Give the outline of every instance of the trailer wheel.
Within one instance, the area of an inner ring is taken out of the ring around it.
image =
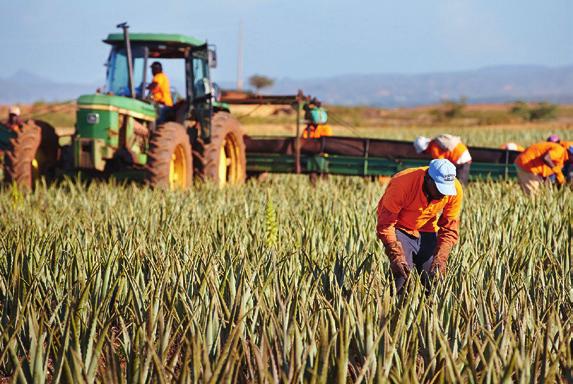
[[[152,135],[148,153],[148,159],[146,168],[147,172],[147,181],[150,186],[174,190],[188,188],[192,182],[193,170],[192,151],[189,137],[184,126],[180,124],[172,122],[168,122],[158,126]]]
[[[203,150],[201,151],[202,142],[199,140],[198,150],[195,154],[198,164],[198,170],[203,178],[213,182],[219,186],[243,184],[246,178],[246,153],[242,130],[238,121],[227,112],[218,112],[213,116],[211,131],[211,142],[203,146]]]
[[[35,181],[43,177],[50,181],[54,178],[58,162],[58,138],[53,127],[46,122],[29,120],[25,123],[17,134],[15,138],[11,139],[11,148],[5,153],[4,164],[4,169],[5,181],[9,183],[15,183],[21,187],[29,190],[33,188]]]

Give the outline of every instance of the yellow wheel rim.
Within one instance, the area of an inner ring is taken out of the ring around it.
[[[169,182],[170,188],[171,190],[180,189],[184,189],[187,185],[187,170],[189,165],[187,163],[184,149],[182,145],[177,145],[172,155],[170,163]]]
[[[232,134],[228,134],[222,144],[219,151],[219,157],[217,173],[218,185],[221,187],[227,184],[236,184],[240,182],[242,171],[239,159],[240,154],[239,152],[239,148],[236,137]]]
[[[31,163],[31,169],[32,183],[33,183],[40,178],[40,171],[39,167],[40,161],[39,162],[37,158],[34,158]]]
[[[223,144],[220,149],[219,153],[218,172],[218,182],[219,186],[223,186],[226,184],[227,180],[227,166],[228,160],[225,149],[225,144]]]

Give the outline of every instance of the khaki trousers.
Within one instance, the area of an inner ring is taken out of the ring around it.
[[[540,176],[527,172],[523,170],[518,166],[516,166],[518,181],[521,188],[527,195],[534,195],[545,182],[543,178]]]

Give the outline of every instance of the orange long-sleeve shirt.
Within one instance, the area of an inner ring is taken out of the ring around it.
[[[446,159],[456,165],[463,164],[471,161],[471,156],[468,149],[466,145],[462,143],[460,143],[451,151],[446,150],[441,148],[436,141],[437,140],[432,140],[428,146],[427,151],[433,159]]]
[[[310,125],[303,131],[302,136],[303,139],[314,139],[319,138],[325,136],[332,136],[332,130],[330,126],[326,124],[320,124],[316,126]]]
[[[445,247],[452,247],[458,241],[459,233],[459,224],[463,198],[463,191],[460,183],[456,178],[455,183],[457,194],[453,196],[446,196],[439,200],[429,202],[423,190],[424,178],[428,167],[406,169],[393,176],[384,194],[378,204],[378,212],[377,235],[385,245],[396,241],[395,227],[401,229],[415,237],[419,237],[419,232],[438,232],[438,248]]]
[[[573,157],[569,151],[569,147],[573,147],[573,141],[562,141],[561,140],[560,145],[565,148],[567,157],[566,162],[566,163],[570,163],[573,162]]]
[[[164,105],[169,107],[173,106],[173,102],[170,89],[170,83],[168,77],[162,72],[161,72],[154,75],[152,82],[157,85],[151,89],[153,100]]]
[[[567,152],[563,146],[559,144],[550,142],[542,142],[531,145],[515,159],[515,164],[520,167],[523,171],[528,172],[541,177],[548,177],[555,174],[559,180],[563,178],[562,171],[564,164],[568,157]],[[543,158],[548,154],[556,168],[552,168],[547,165]]]

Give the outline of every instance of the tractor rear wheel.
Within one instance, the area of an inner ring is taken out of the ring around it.
[[[11,147],[5,154],[4,169],[5,181],[16,184],[25,189],[32,189],[36,180],[44,177],[49,181],[55,177],[59,153],[58,138],[53,127],[46,122],[29,120],[25,123],[17,134],[15,138],[11,139]]]
[[[212,119],[211,132],[211,142],[203,147],[202,154],[196,157],[199,161],[199,170],[203,178],[213,182],[220,186],[241,184],[244,183],[246,176],[246,161],[245,146],[243,136],[244,134],[238,121],[227,112],[217,112]],[[200,148],[202,143],[198,143]]]
[[[186,130],[184,126],[180,124],[172,122],[168,122],[158,126],[152,135],[148,152],[147,171],[147,181],[151,186],[174,190],[179,189],[185,189],[191,186],[193,173],[192,152],[190,141]]]

